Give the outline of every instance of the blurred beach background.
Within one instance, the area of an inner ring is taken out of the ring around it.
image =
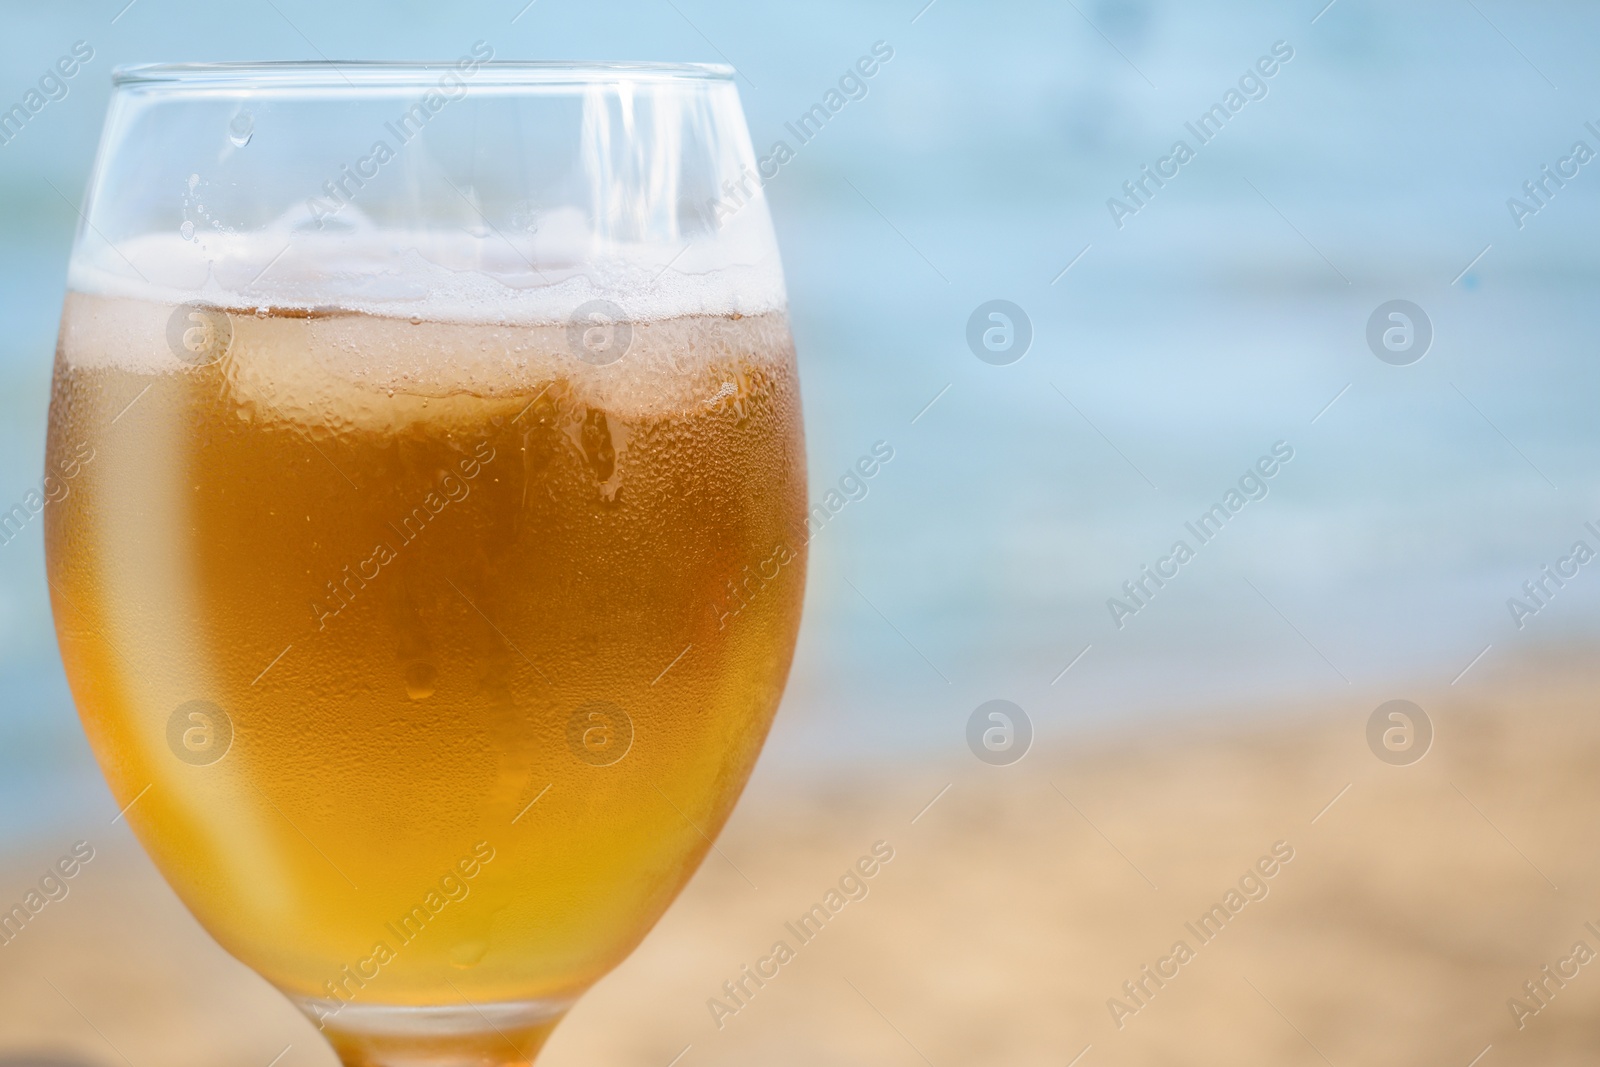
[[[706,1063],[1225,1063],[1593,1062],[1600,980],[1577,978],[1519,1030],[1506,1002],[1599,922],[1591,650],[1600,627],[1600,580],[1585,567],[1521,620],[1507,605],[1600,522],[1596,279],[1600,277],[1600,164],[1586,164],[1520,221],[1507,205],[1582,142],[1600,151],[1600,8],[1586,3],[1183,3],[1131,0],[976,5],[962,0],[762,7],[698,0],[435,4],[117,1],[5,7],[0,111],[82,40],[95,57],[0,153],[0,510],[40,483],[50,367],[68,257],[114,64],[162,60],[452,57],[484,39],[500,58],[690,59],[734,64],[758,155],[880,41],[894,56],[765,188],[781,243],[802,375],[813,500],[882,440],[895,457],[814,539],[802,637],[783,710],[723,847],[769,893],[756,895],[714,855],[655,935],[557,1031],[549,1062]],[[72,841],[90,839],[107,859],[0,957],[0,1062],[167,1063],[331,1063],[309,1026],[195,928],[134,847],[87,751],[55,650],[37,519],[0,548],[0,900],[11,901]],[[901,856],[832,943],[718,1030],[703,1002],[875,839],[892,840]],[[1238,939],[1201,958],[1119,1030],[1106,1004],[1278,839],[1302,850]],[[1117,620],[1106,603],[1156,561],[1274,445],[1294,458],[1135,614]],[[1274,46],[1293,52],[1241,110],[1134,213],[1117,218],[1106,203],[1158,160]],[[1388,766],[1367,747],[1367,717],[1389,699],[1414,700],[1432,718],[1434,751],[1412,766]],[[985,766],[967,748],[968,717],[992,698],[1024,709],[1037,751],[1010,767]],[[998,298],[1023,308],[1033,335],[1025,357],[1001,367],[978,359],[966,338],[974,309]],[[1433,337],[1421,361],[1392,366],[1368,346],[1368,318],[1397,298],[1422,308]]]

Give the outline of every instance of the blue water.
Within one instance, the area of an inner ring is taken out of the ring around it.
[[[1588,165],[1518,229],[1505,202],[1582,137],[1600,151],[1594,6],[1359,2],[1292,4],[1056,3],[815,4],[767,11],[730,3],[583,5],[515,0],[466,14],[421,3],[203,7],[142,0],[119,18],[48,7],[15,12],[0,45],[0,104],[7,106],[78,38],[97,49],[87,69],[0,154],[0,497],[15,501],[38,479],[50,356],[74,211],[83,188],[113,63],[160,59],[301,58],[314,54],[386,58],[453,54],[482,37],[503,57],[726,59],[737,65],[755,144],[762,151],[880,39],[896,54],[768,188],[784,254],[803,374],[814,496],[882,439],[896,456],[815,539],[806,620],[789,699],[766,756],[772,768],[865,767],[960,750],[966,716],[980,701],[1003,696],[1028,708],[1043,739],[1248,706],[1291,710],[1334,698],[1360,705],[1452,679],[1487,645],[1484,662],[1600,628],[1600,577],[1584,573],[1519,631],[1505,601],[1600,519],[1595,334],[1600,162]],[[110,808],[82,742],[54,651],[36,526],[0,551],[0,842],[18,842]],[[1437,334],[1425,359],[1407,368],[1380,363],[1364,341],[1368,315],[1393,297],[1421,304]],[[964,340],[969,313],[994,297],[1022,305],[1035,332],[1028,356],[1009,367],[980,363]],[[1280,440],[1295,455],[1208,545],[1184,530]],[[1295,52],[1208,144],[1185,130],[1281,40]],[[1119,630],[1105,601],[1187,537],[1195,556]],[[1106,204],[1183,137],[1195,154],[1118,229]]]

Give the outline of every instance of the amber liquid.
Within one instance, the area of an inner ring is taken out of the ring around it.
[[[574,361],[563,329],[456,325],[355,315],[233,311],[226,350],[178,360],[166,340],[171,307],[71,294],[66,305],[50,422],[49,469],[77,458],[65,498],[47,508],[47,564],[61,649],[86,732],[128,821],[179,895],[225,948],[294,997],[325,1007],[569,1001],[635,947],[697,867],[750,775],[788,673],[804,591],[804,466],[798,392],[787,326],[780,315],[637,323],[629,356],[608,368]]]

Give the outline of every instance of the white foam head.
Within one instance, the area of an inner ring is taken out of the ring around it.
[[[782,278],[765,213],[750,212],[752,230],[741,243],[737,215],[711,238],[673,248],[599,240],[582,219],[551,212],[531,234],[379,229],[351,209],[320,230],[273,227],[254,233],[150,234],[114,246],[86,235],[75,252],[59,351],[73,366],[149,374],[179,374],[195,365],[172,337],[189,324],[187,305],[197,302],[229,311],[228,373],[236,397],[271,396],[274,410],[310,422],[334,412],[347,423],[387,424],[394,412],[361,398],[381,394],[519,396],[559,378],[589,402],[617,414],[691,410],[739,381],[738,364],[791,361]],[[598,363],[574,339],[575,312],[597,299],[608,302],[603,318],[631,324],[626,346]],[[305,310],[346,314],[274,315]]]
[[[652,321],[688,315],[757,315],[785,308],[784,280],[765,211],[732,212],[711,240],[687,238],[678,246],[631,244],[597,238],[576,209],[561,209],[542,216],[533,232],[507,232],[482,223],[457,230],[410,230],[376,226],[350,204],[334,219],[310,227],[303,212],[292,212],[272,226],[257,231],[197,230],[192,234],[146,234],[113,244],[88,232],[80,237],[69,271],[69,287],[82,293],[172,305],[196,301],[227,308],[338,309],[392,317],[467,323],[536,325],[567,322],[577,309],[594,300],[610,301],[631,321]]]

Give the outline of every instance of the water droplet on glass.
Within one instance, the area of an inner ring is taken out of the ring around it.
[[[192,221],[185,220],[180,227],[180,235],[186,240],[194,239],[195,227]]]
[[[192,194],[196,188],[200,179],[198,173],[193,173],[189,177],[187,183],[188,191]]]
[[[405,685],[408,698],[414,701],[425,700],[435,692],[436,670],[430,663],[418,662],[408,668],[405,675]]]
[[[489,941],[485,939],[474,939],[460,942],[450,948],[450,961],[455,967],[464,969],[478,965],[486,954],[489,947]]]
[[[241,148],[247,145],[252,138],[254,121],[251,113],[246,110],[236,115],[230,123],[229,134],[231,142],[237,147]]]

